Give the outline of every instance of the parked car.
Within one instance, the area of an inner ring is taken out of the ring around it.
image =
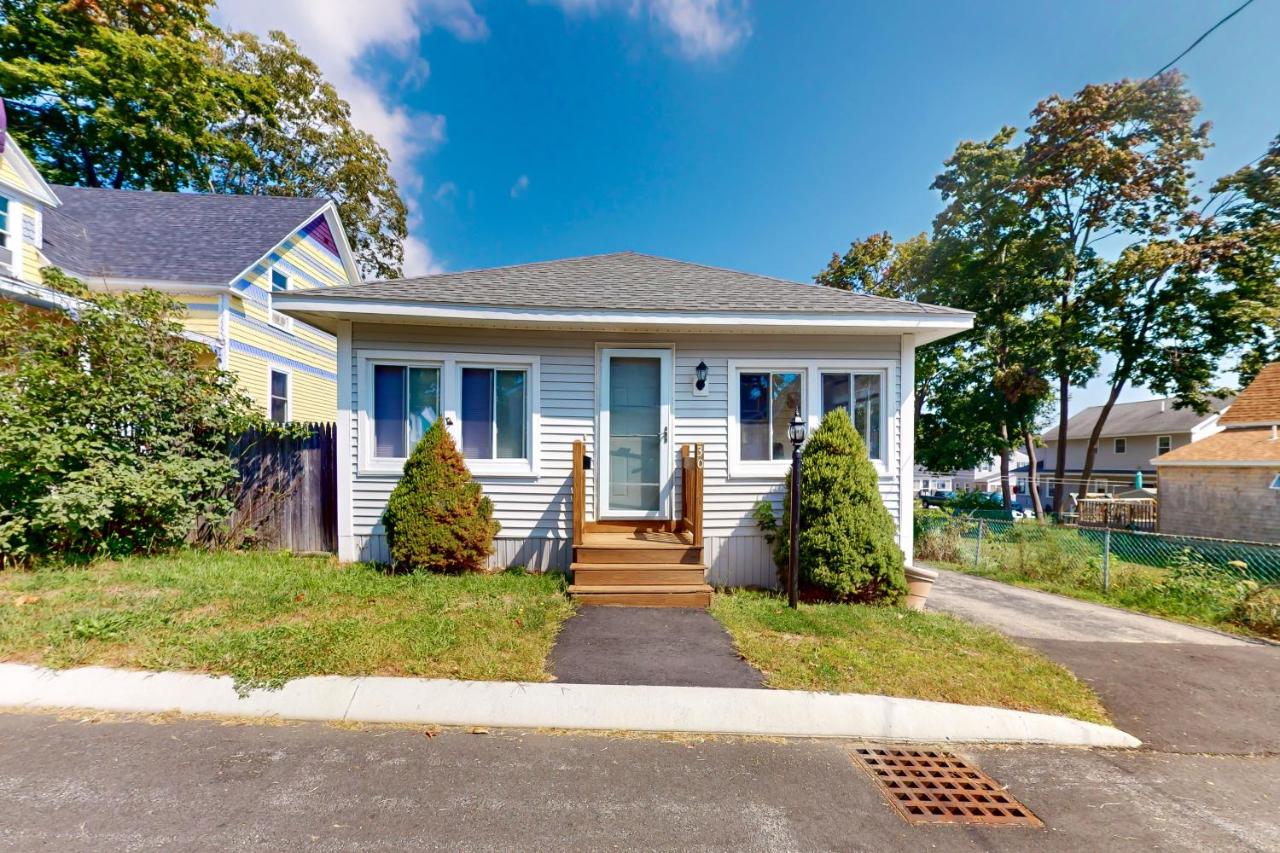
[[[925,507],[943,507],[957,494],[952,490],[935,490],[926,494],[922,494],[921,501]]]

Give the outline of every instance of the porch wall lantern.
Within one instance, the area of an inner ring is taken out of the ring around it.
[[[787,578],[789,607],[796,608],[798,600],[799,546],[798,547],[801,458],[801,449],[806,437],[806,426],[799,409],[797,409],[788,427],[788,435],[793,445],[791,481],[789,501],[790,506],[789,521],[789,558]]]
[[[695,373],[696,381],[694,387],[694,394],[698,396],[704,396],[708,394],[707,388],[706,388],[709,369],[705,361],[700,360],[695,369]]]

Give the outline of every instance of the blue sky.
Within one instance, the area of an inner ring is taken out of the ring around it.
[[[927,229],[939,205],[928,184],[959,140],[989,136],[1003,124],[1023,125],[1036,100],[1096,81],[1147,76],[1240,2],[1006,2],[726,2],[722,0],[474,0],[289,0],[283,4],[223,0],[221,16],[232,26],[261,30],[280,26],[301,42],[352,102],[357,119],[387,144],[413,212],[412,270],[458,269],[630,249],[806,281],[852,239],[887,229],[900,238]],[[1180,63],[1212,124],[1215,147],[1202,167],[1207,181],[1254,158],[1280,130],[1280,0],[1258,0]],[[1073,408],[1101,396],[1093,387],[1075,396]]]

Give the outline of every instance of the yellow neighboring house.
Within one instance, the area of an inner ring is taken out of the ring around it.
[[[207,343],[223,368],[236,374],[244,391],[275,421],[334,421],[336,412],[336,343],[333,335],[272,309],[273,293],[355,284],[361,281],[335,206],[328,199],[120,190],[49,185],[4,130],[0,111],[0,294],[49,307],[61,307],[59,297],[42,287],[41,269],[52,265],[98,289],[155,288],[186,304],[188,337]]]

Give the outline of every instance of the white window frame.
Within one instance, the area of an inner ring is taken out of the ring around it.
[[[1127,453],[1127,437],[1117,437],[1113,439],[1113,453],[1116,455],[1123,455]]]
[[[540,474],[541,444],[540,386],[540,356],[368,349],[356,351],[357,473],[364,476],[399,478],[407,458],[374,456],[373,372],[376,365],[436,368],[440,370],[440,417],[444,419],[446,427],[461,452],[461,371],[463,367],[485,367],[501,369],[523,368],[528,371],[526,411],[527,460],[465,460],[472,475],[502,477],[536,477]]]
[[[293,289],[291,285],[292,279],[288,272],[274,264],[269,267],[267,275],[267,298],[268,320],[269,324],[277,328],[287,331],[293,331],[295,319],[274,309],[273,298],[276,291],[274,285],[274,277],[278,273],[285,278],[285,288],[279,292],[286,293]]]
[[[504,476],[516,476],[536,474],[538,467],[536,463],[537,447],[540,442],[535,432],[539,419],[534,413],[537,408],[538,388],[537,377],[539,370],[538,357],[484,355],[456,359],[452,368],[454,403],[452,410],[456,413],[453,417],[457,432],[455,439],[460,450],[462,446],[462,419],[460,415],[462,407],[462,373],[465,368],[474,368],[494,370],[522,370],[526,373],[525,396],[525,457],[520,459],[467,459],[467,465],[473,474]],[[446,387],[444,391],[445,398],[449,399],[450,390]],[[493,439],[496,452],[496,421]]]
[[[732,478],[761,478],[774,479],[785,476],[791,465],[790,457],[782,460],[742,460],[741,455],[741,439],[739,422],[740,402],[740,373],[759,373],[798,372],[802,374],[802,397],[808,436],[812,434],[822,419],[821,374],[828,373],[880,374],[882,383],[881,422],[882,458],[870,460],[882,480],[898,476],[899,441],[895,433],[891,432],[900,402],[895,378],[899,366],[896,361],[879,359],[817,359],[780,356],[775,358],[742,360],[729,360],[728,365],[728,408],[727,415],[729,456],[728,475]]]
[[[4,202],[5,209],[4,216],[3,225],[0,225],[0,236],[4,237],[0,241],[0,248],[5,248],[14,253],[16,258],[16,251],[12,243],[13,232],[10,225],[14,218],[15,209],[16,205],[13,199],[0,193],[0,201]]]
[[[286,379],[285,408],[285,420],[279,423],[288,423],[292,421],[293,379],[293,372],[291,368],[272,365],[268,365],[267,374],[267,417],[271,420],[272,407],[275,397],[272,383],[273,375],[277,373],[284,375]]]
[[[1156,440],[1157,455],[1162,455],[1172,450],[1172,439],[1171,435],[1157,435]],[[1162,442],[1166,444],[1165,450],[1159,450]]]

